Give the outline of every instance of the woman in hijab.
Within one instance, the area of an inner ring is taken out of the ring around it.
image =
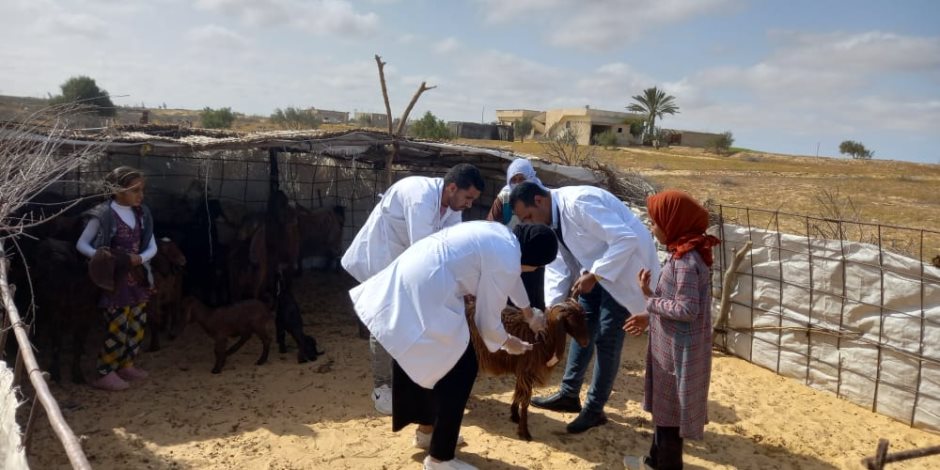
[[[524,158],[517,158],[511,162],[507,170],[506,179],[507,183],[501,190],[495,199],[486,220],[500,222],[512,229],[521,222],[515,215],[509,202],[509,198],[512,188],[523,182],[532,182],[544,188],[533,167],[529,160]],[[540,267],[534,271],[523,273],[522,281],[529,298],[532,307],[544,311],[546,307],[544,297],[544,267]]]
[[[624,331],[637,336],[649,326],[649,339],[646,368],[644,409],[652,414],[655,429],[649,455],[641,457],[625,456],[623,465],[632,469],[682,469],[683,439],[702,439],[704,427],[707,422],[707,398],[710,378],[712,333],[710,268],[713,261],[711,248],[720,240],[705,233],[709,222],[708,211],[688,194],[675,190],[668,190],[649,197],[646,204],[653,223],[652,234],[671,252],[654,290],[650,289],[650,272],[644,269],[638,273],[638,282],[646,298],[646,311],[632,316],[625,322]]]

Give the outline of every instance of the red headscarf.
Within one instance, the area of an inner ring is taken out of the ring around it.
[[[709,224],[708,211],[697,201],[685,192],[674,190],[666,190],[651,196],[647,197],[647,206],[649,214],[653,221],[665,234],[667,249],[673,252],[674,259],[679,259],[686,253],[693,250],[698,251],[706,264],[710,267],[713,262],[711,247],[719,243],[719,239],[705,233]]]

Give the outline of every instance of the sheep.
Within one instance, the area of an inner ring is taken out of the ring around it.
[[[269,354],[271,339],[267,331],[267,325],[273,318],[270,308],[259,300],[246,300],[222,307],[211,309],[194,297],[188,295],[182,302],[184,313],[184,317],[187,323],[194,321],[200,324],[204,331],[215,340],[215,363],[211,373],[216,374],[221,373],[226,357],[236,352],[253,334],[258,336],[263,345],[262,353],[255,365],[261,365],[266,362]],[[234,345],[226,349],[228,337],[241,337]]]
[[[533,350],[517,356],[511,355],[501,350],[491,354],[485,346],[474,321],[475,303],[468,299],[467,304],[467,315],[473,344],[481,371],[493,375],[516,374],[516,383],[511,408],[511,421],[518,423],[517,432],[519,437],[528,441],[532,439],[527,422],[527,414],[534,385],[544,385],[553,367],[563,359],[566,347],[566,334],[571,335],[581,346],[586,347],[590,339],[583,309],[573,298],[554,305],[545,312],[548,326],[543,338],[537,338],[523,319],[520,310],[508,305],[502,312],[502,321],[507,333],[534,344]]]
[[[188,261],[176,244],[168,238],[162,238],[157,241],[158,252],[150,262],[156,291],[148,304],[148,308],[151,338],[149,351],[156,351],[160,349],[159,339],[160,333],[168,327],[170,339],[176,338],[181,328],[180,303],[182,297],[183,269]]]

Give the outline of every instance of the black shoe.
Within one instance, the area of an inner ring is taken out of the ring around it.
[[[566,395],[559,391],[554,394],[547,397],[534,397],[531,401],[532,406],[539,408],[562,412],[581,412],[581,405],[578,397]]]
[[[574,434],[581,433],[593,427],[599,426],[607,423],[607,416],[602,412],[593,412],[585,410],[586,411],[581,412],[577,418],[567,425],[567,432]]]

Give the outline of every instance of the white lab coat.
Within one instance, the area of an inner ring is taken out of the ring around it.
[[[414,243],[444,228],[461,222],[461,212],[448,209],[441,215],[441,200],[444,184],[442,178],[433,178],[414,176],[404,178],[391,186],[373,209],[368,218],[341,259],[341,264],[357,281],[362,282],[371,277],[383,269]]]
[[[545,280],[545,305],[553,305],[567,297],[575,279],[587,270],[601,277],[600,283],[617,302],[633,313],[645,311],[645,299],[637,283],[637,273],[643,268],[651,270],[653,280],[658,279],[660,266],[651,234],[644,224],[632,214],[625,204],[607,191],[591,186],[571,186],[551,190],[552,204],[552,227],[559,222],[567,251],[560,243],[558,257],[546,267]],[[556,213],[560,215],[560,221],[555,220]]]
[[[517,306],[528,307],[529,303],[521,278],[521,252],[519,242],[509,229],[497,222],[476,221],[445,229],[415,243],[385,269],[350,291],[356,313],[373,335],[415,383],[429,389],[455,366],[471,340],[465,312],[464,295],[476,296],[475,321],[487,349],[495,353],[508,338],[501,321],[501,312],[508,296]]]

